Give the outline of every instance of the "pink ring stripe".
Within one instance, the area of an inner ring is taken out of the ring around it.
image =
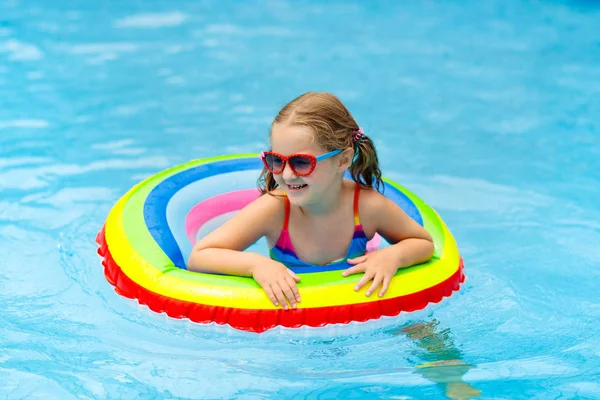
[[[185,224],[186,233],[191,243],[195,244],[196,237],[195,236],[199,229],[207,222],[214,218],[227,213],[241,209],[259,197],[260,191],[256,189],[249,189],[234,191],[218,195],[207,199],[199,203],[190,210],[186,217]]]
[[[372,252],[377,251],[381,243],[381,236],[377,233],[376,232],[372,239],[367,242],[366,249],[367,252]]]

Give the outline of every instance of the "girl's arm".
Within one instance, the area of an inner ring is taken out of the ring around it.
[[[255,267],[271,259],[260,254],[243,251],[264,236],[267,236],[274,225],[280,226],[282,222],[276,223],[282,208],[280,202],[281,200],[276,197],[268,195],[263,195],[238,212],[235,216],[196,243],[188,260],[188,269],[192,271],[244,276],[251,276]]]
[[[391,248],[395,250],[397,264],[398,268],[403,268],[428,261],[433,254],[434,250],[433,240],[430,234],[419,224],[409,216],[396,204],[391,200],[377,193],[379,199],[374,199],[376,204],[376,212],[373,219],[376,225],[375,230],[392,245]]]
[[[242,276],[252,276],[263,289],[274,305],[288,309],[288,303],[291,308],[296,308],[301,299],[296,283],[301,279],[282,264],[268,257],[255,253],[243,251],[263,236],[275,237],[283,224],[283,210],[282,201],[279,197],[268,195],[262,196],[241,210],[232,218],[224,224],[200,240],[194,247],[188,261],[188,269],[192,271],[224,274]]]
[[[364,191],[361,195],[360,211],[364,217],[363,226],[367,232],[378,233],[392,245],[347,261],[354,265],[342,272],[343,276],[364,272],[363,276],[355,286],[355,291],[359,290],[372,279],[372,283],[365,293],[369,297],[380,285],[379,296],[383,296],[387,290],[392,278],[398,269],[408,267],[429,260],[433,254],[434,248],[432,239],[428,232],[411,218],[394,202],[375,191]]]

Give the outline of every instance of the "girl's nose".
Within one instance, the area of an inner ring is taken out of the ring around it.
[[[294,172],[290,166],[288,161],[287,163],[286,161],[283,172],[282,171],[282,176],[284,180],[290,180],[296,177],[295,173]]]

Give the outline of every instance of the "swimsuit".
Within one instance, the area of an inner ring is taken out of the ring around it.
[[[300,259],[296,254],[289,235],[288,227],[290,212],[290,204],[289,199],[285,196],[285,216],[283,229],[275,246],[269,250],[271,258],[282,263],[295,272],[305,273],[308,272],[317,272],[346,269],[352,266],[345,260],[365,254],[368,240],[363,230],[358,214],[358,201],[360,189],[357,183],[354,194],[354,216],[355,226],[353,236],[347,252],[344,258],[329,264],[321,266],[308,263]]]

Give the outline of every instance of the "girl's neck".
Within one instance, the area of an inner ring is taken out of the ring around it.
[[[304,214],[308,216],[321,216],[329,214],[338,209],[344,186],[343,179],[339,179],[334,181],[328,189],[322,196],[316,204],[310,204],[300,207]]]

